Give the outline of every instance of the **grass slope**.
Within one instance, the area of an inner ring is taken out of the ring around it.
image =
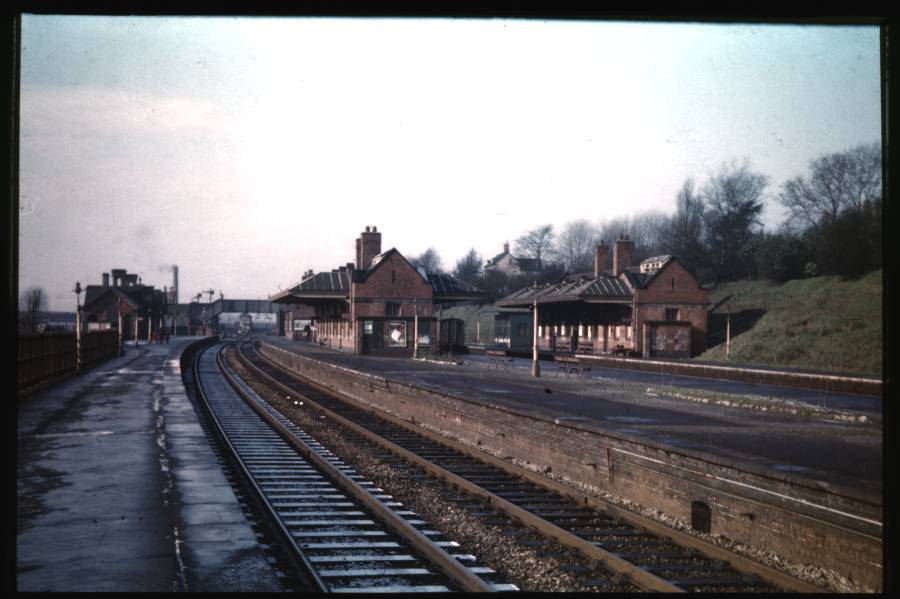
[[[697,358],[703,360],[725,361],[725,331],[726,315],[731,312],[731,362],[882,375],[882,272],[878,270],[856,280],[845,281],[837,277],[820,277],[789,281],[781,285],[766,281],[747,281],[722,284],[710,292],[709,341],[710,349]]]

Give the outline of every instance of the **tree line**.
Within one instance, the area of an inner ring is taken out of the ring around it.
[[[823,155],[811,161],[806,174],[793,177],[774,192],[778,203],[787,209],[787,220],[770,232],[760,222],[765,194],[769,193],[770,178],[752,169],[748,161],[726,163],[701,186],[688,176],[676,194],[674,212],[648,211],[634,215],[595,221],[580,218],[557,229],[550,223],[525,232],[515,240],[511,253],[518,258],[541,258],[541,272],[511,278],[493,270],[484,271],[485,259],[473,248],[457,261],[450,273],[460,279],[480,286],[496,298],[531,284],[555,280],[565,273],[592,272],[594,248],[601,240],[610,245],[624,233],[635,242],[634,258],[637,262],[656,255],[675,254],[701,283],[719,283],[743,279],[770,279],[778,282],[817,275],[838,275],[851,279],[881,267],[882,153],[879,143],[859,145],[842,152]],[[431,271],[443,271],[438,251],[430,248],[411,261]]]

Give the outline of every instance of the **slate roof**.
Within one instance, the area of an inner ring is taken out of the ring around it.
[[[614,302],[624,302],[632,300],[635,289],[644,289],[677,258],[673,255],[664,255],[646,259],[640,263],[660,262],[662,267],[652,272],[640,272],[640,265],[626,268],[618,278],[609,271],[605,271],[595,278],[592,273],[567,275],[558,281],[537,287],[527,287],[496,301],[497,306],[508,307],[529,305],[536,300],[541,303],[576,301],[599,302],[605,301]]]
[[[272,303],[291,303],[293,298],[328,298],[349,298],[351,282],[363,283],[373,270],[392,253],[396,253],[403,257],[394,247],[387,251],[375,256],[367,269],[355,269],[351,271],[344,267],[327,272],[320,272],[308,277],[289,289],[273,295],[269,298]],[[435,300],[480,298],[486,293],[481,289],[447,274],[439,273],[427,273],[422,269],[411,266],[425,280],[431,284]]]
[[[579,274],[566,276],[555,283],[550,283],[535,287],[526,287],[497,301],[497,305],[509,307],[527,305],[536,301],[543,303],[573,301],[606,301],[621,302],[630,301],[633,296],[633,290],[621,279],[604,273],[597,277],[593,277]]]
[[[432,286],[435,299],[439,299],[446,296],[457,296],[464,295],[474,297],[479,297],[484,295],[484,291],[478,287],[463,281],[447,274],[439,273],[428,273],[428,279]]]
[[[147,297],[140,297],[147,294],[143,290],[152,288],[148,286],[141,285],[135,286],[129,288],[105,287],[101,285],[88,285],[85,290],[85,299],[82,305],[86,312],[90,312],[100,300],[110,294],[115,302],[121,300],[136,308],[143,307],[147,302]]]

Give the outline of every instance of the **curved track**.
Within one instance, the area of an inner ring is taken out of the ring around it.
[[[296,374],[285,371],[256,352],[251,344],[245,344],[239,354],[244,365],[268,384],[300,397],[355,433],[405,460],[486,502],[493,508],[623,575],[645,590],[669,592],[771,592],[780,591],[823,592],[819,588],[680,532],[634,515],[495,458],[479,454],[460,444],[411,426],[399,419],[336,397],[321,387],[300,379]]]
[[[428,524],[363,478],[274,409],[238,379],[222,361],[223,344],[199,351],[195,358],[194,375],[200,401],[208,411],[212,423],[276,525],[296,561],[306,570],[304,577],[318,592],[363,592],[480,591],[517,590],[514,586],[496,580],[493,570],[476,566],[474,556],[455,553],[456,543],[427,528]]]

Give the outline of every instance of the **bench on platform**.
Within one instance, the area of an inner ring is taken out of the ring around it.
[[[494,366],[508,368],[513,360],[513,356],[508,356],[504,350],[485,350],[489,360],[489,366]]]
[[[627,351],[623,344],[619,344],[613,348],[611,352],[613,356],[617,355],[621,355],[622,357],[626,357],[627,355]]]
[[[583,379],[584,373],[591,373],[592,365],[589,363],[584,363],[578,358],[572,356],[556,355],[553,360],[557,363],[557,378],[560,371],[565,372],[567,379],[570,373],[574,373],[578,375],[579,380]]]

